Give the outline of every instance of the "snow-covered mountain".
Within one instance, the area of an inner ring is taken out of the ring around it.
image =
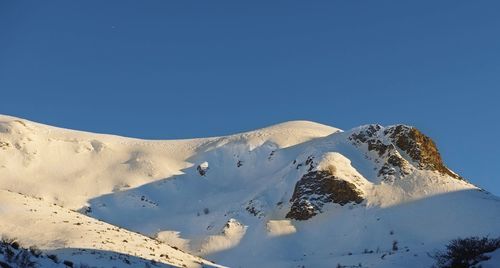
[[[347,131],[307,121],[293,121],[254,131],[229,136],[198,139],[161,141],[143,140],[61,129],[7,116],[0,116],[0,232],[5,236],[14,237],[26,247],[35,245],[46,252],[57,252],[65,258],[91,265],[108,267],[119,266],[102,260],[110,258],[136,268],[152,259],[155,265],[217,266],[207,258],[220,265],[234,267],[430,267],[435,261],[430,256],[454,238],[472,236],[500,237],[500,199],[476,187],[445,166],[433,141],[414,127],[399,125],[392,126],[366,125]],[[116,257],[91,258],[88,254],[96,251]]]

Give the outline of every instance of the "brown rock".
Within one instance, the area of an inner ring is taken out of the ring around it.
[[[291,199],[292,205],[291,209],[285,217],[298,220],[306,220],[321,212],[322,207],[327,203],[336,203],[342,205],[342,206],[349,203],[361,203],[363,200],[361,193],[354,184],[337,177],[333,176],[331,172],[322,170],[318,171],[312,171],[306,174],[297,182]]]

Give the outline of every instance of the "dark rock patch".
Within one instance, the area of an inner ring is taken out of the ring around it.
[[[247,212],[248,212],[252,215],[260,218],[265,215],[264,214],[262,211],[262,209],[258,201],[252,200],[250,200],[246,208]]]
[[[361,195],[361,193],[354,184],[334,176],[328,171],[311,171],[306,174],[297,182],[291,199],[292,205],[290,210],[285,217],[298,220],[306,220],[322,212],[322,207],[327,203],[336,203],[342,205],[342,206],[349,203],[360,203],[364,200]]]
[[[202,176],[205,176],[207,172],[208,168],[204,167],[200,165],[198,165],[197,168],[198,173]]]

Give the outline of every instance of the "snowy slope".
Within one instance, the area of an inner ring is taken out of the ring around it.
[[[223,146],[228,143],[244,143],[252,148],[261,146],[266,143],[281,147],[286,147],[338,131],[337,129],[310,122],[290,122],[259,131],[224,137],[173,141],[149,141],[67,130],[43,125],[7,116],[0,116],[0,176],[7,179],[0,181],[0,188],[31,194],[70,208],[79,209],[91,198],[123,189],[136,187],[143,184],[180,174],[193,164],[186,160],[200,152]]]
[[[160,265],[167,264],[177,267],[197,267],[203,264],[214,267],[218,266],[199,258],[188,254],[140,234],[119,228],[56,205],[48,203],[40,199],[8,191],[0,190],[0,229],[3,235],[14,239],[27,248],[35,246],[42,250],[47,254],[56,254],[60,260],[70,260],[76,264],[81,263],[92,266],[101,267],[108,267],[130,265],[134,267],[141,266],[152,261]]]
[[[500,199],[472,185],[444,165],[434,143],[417,129],[403,125],[389,126],[368,125],[346,131],[308,121],[293,121],[254,131],[229,136],[175,141],[149,141],[60,129],[2,115],[0,124],[0,188],[38,197],[48,204],[55,203],[62,209],[75,209],[88,216],[152,237],[195,255],[201,255],[218,263],[232,267],[331,267],[337,265],[360,265],[364,267],[430,267],[434,260],[428,256],[452,239],[468,236],[500,236]],[[148,253],[133,248],[128,252],[119,251],[123,244],[99,249],[120,252],[144,258]],[[54,234],[48,234],[46,238],[37,237],[30,242],[43,246],[52,243]],[[71,236],[67,242],[72,247],[95,247]],[[188,255],[177,258],[190,264],[198,262]],[[7,219],[2,224],[15,223],[16,219]],[[12,228],[8,232],[23,237]]]

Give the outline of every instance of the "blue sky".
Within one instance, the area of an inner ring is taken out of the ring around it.
[[[500,196],[500,149],[499,126],[500,104],[500,4],[496,1],[253,1],[245,3],[240,1],[0,1],[0,112],[56,126],[144,138],[172,139],[230,134],[289,120],[302,119],[315,121],[345,129],[368,123],[392,124],[405,123],[417,126],[436,141],[447,164],[474,183]]]

